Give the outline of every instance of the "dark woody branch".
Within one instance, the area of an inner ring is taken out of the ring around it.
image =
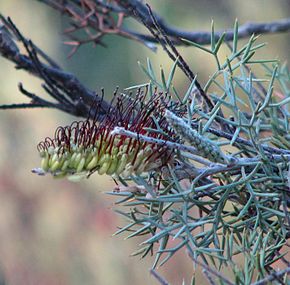
[[[211,32],[199,32],[201,31],[192,32],[181,30],[171,26],[167,23],[156,13],[154,13],[154,17],[155,17],[158,24],[164,31],[168,36],[176,40],[175,44],[185,45],[184,41],[180,41],[180,39],[185,39],[196,43],[202,45],[207,45],[211,43]],[[283,19],[271,22],[257,23],[253,23],[249,22],[239,27],[239,31],[238,34],[240,39],[244,38],[248,38],[254,34],[264,34],[284,32],[290,32],[290,18],[285,18],[287,19]],[[120,5],[129,11],[130,16],[134,17],[134,14],[132,8],[142,14],[144,19],[147,19],[147,24],[154,28],[154,24],[149,15],[148,10],[145,4],[138,0],[116,0]],[[232,41],[234,37],[234,30],[230,29],[226,31],[225,40],[227,41]],[[135,35],[137,35],[145,41],[156,42],[156,39],[153,37],[141,34],[136,33]],[[215,40],[217,41],[221,36],[225,32],[224,31],[217,31],[215,34]]]
[[[51,0],[38,0],[68,16],[72,21],[72,28],[66,31],[67,35],[73,40],[69,43],[74,46],[73,52],[80,46],[88,42],[92,42],[100,44],[104,35],[109,34],[114,34],[141,42],[149,48],[154,49],[154,44],[158,44],[158,40],[150,34],[140,32],[136,30],[129,29],[122,24],[125,17],[131,17],[140,22],[146,21],[146,25],[156,30],[156,25],[152,19],[144,2],[139,0],[117,0],[113,1],[109,4],[96,0],[69,0],[65,1]],[[154,17],[158,25],[162,29],[175,45],[186,45],[188,44],[180,39],[192,41],[200,45],[207,45],[211,43],[211,32],[193,31],[185,31],[170,25],[161,17],[157,13],[153,12]],[[258,23],[250,22],[240,26],[238,33],[239,38],[247,38],[255,34],[266,34],[290,32],[290,18],[270,22]],[[81,29],[90,29],[90,32],[86,31],[88,38],[84,40],[78,39],[71,33]],[[232,41],[234,37],[234,29],[227,29],[225,36],[225,41]],[[215,38],[216,42],[221,37],[225,30],[215,32]],[[113,19],[117,15],[117,21]]]
[[[99,111],[105,115],[110,105],[92,91],[88,89],[73,75],[64,71],[50,58],[30,41],[25,38],[8,17],[8,21],[1,15],[1,19],[3,25],[0,29],[0,54],[5,58],[15,63],[16,65],[16,69],[22,69],[43,80],[42,86],[45,92],[49,94],[54,100],[54,102],[50,102],[41,98],[40,97],[25,90],[21,83],[18,88],[22,94],[31,99],[30,103],[6,105],[0,106],[0,109],[45,107],[52,108],[56,108],[76,116],[87,117],[89,112],[96,101],[102,101]],[[25,48],[27,54],[21,54],[16,41],[17,39]]]

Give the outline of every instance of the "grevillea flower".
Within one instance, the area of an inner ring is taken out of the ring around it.
[[[167,122],[164,117],[165,109],[172,109],[169,96],[167,94],[157,93],[156,89],[154,93],[146,102],[147,88],[144,92],[139,89],[134,99],[123,94],[115,96],[109,111],[103,118],[99,118],[97,110],[93,119],[88,118],[86,120],[74,122],[69,126],[63,127],[58,127],[53,138],[47,138],[38,144],[38,148],[41,158],[42,156],[41,168],[34,172],[40,173],[50,173],[56,177],[68,176],[72,180],[78,180],[83,177],[87,177],[96,171],[100,174],[119,175],[126,177],[134,173],[138,175],[144,172],[157,169],[166,164],[172,157],[172,151],[165,145],[159,145],[146,142],[142,142],[138,139],[129,138],[123,135],[114,135],[110,133],[116,126],[121,127],[136,133],[164,140],[170,139],[174,139],[174,134],[168,127]],[[163,132],[152,132],[152,129],[157,129],[157,127],[163,130]]]

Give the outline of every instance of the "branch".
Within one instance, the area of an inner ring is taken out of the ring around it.
[[[200,266],[207,272],[213,275],[214,276],[218,277],[224,284],[230,285],[234,285],[234,283],[233,283],[219,272],[210,267],[204,263],[203,263],[199,261],[195,258],[191,248],[187,245],[188,253],[189,257],[191,258],[194,263]]]
[[[21,92],[32,100],[30,104],[24,103],[19,105],[13,104],[0,106],[0,109],[4,109],[21,108],[22,105],[25,108],[46,107],[50,108],[52,107],[71,114],[77,116],[87,117],[92,107],[96,101],[101,101],[98,111],[101,115],[106,113],[110,105],[91,90],[87,89],[73,74],[68,73],[63,70],[51,59],[31,41],[26,39],[12,22],[10,18],[6,19],[0,14],[0,19],[4,25],[0,27],[0,55],[16,64],[16,69],[22,69],[43,80],[43,88],[57,103],[50,102],[43,99],[36,95],[25,90],[21,84],[18,86]],[[24,47],[27,54],[20,53],[19,44],[16,40],[18,40]]]
[[[212,277],[206,269],[203,269],[202,272],[208,281],[210,285],[216,285],[216,283],[213,279]]]
[[[70,0],[66,1],[50,0],[38,0],[41,2],[49,6],[58,11],[63,15],[68,16],[71,20],[71,27],[63,32],[72,40],[65,43],[73,47],[70,56],[74,54],[82,45],[89,43],[99,44],[105,46],[101,40],[107,34],[113,34],[140,42],[155,52],[157,47],[151,43],[145,41],[123,26],[123,21],[127,11],[115,4],[102,3],[104,1],[93,0]],[[84,39],[79,37],[81,36],[74,34],[80,30],[83,30],[86,35]]]
[[[152,269],[150,271],[151,275],[155,277],[158,282],[162,285],[169,285],[169,283],[159,274],[158,273],[156,270]]]
[[[214,128],[209,127],[207,131],[219,137],[225,138],[231,141],[233,137],[233,134]],[[270,153],[277,154],[283,154],[288,155],[290,154],[290,150],[284,149],[280,149],[272,147],[262,144],[261,146],[263,149],[264,150]],[[253,143],[250,141],[241,137],[237,137],[233,145],[237,147],[240,143],[241,144],[248,146],[253,147]],[[193,123],[192,121],[191,126],[196,129],[198,128],[198,123]]]
[[[171,26],[162,19],[158,14],[154,12],[154,16],[156,19],[159,26],[163,29],[166,34],[174,39],[174,43],[180,45],[185,45],[187,44],[179,39],[185,39],[196,43],[202,45],[207,45],[211,43],[211,32],[190,32],[178,29],[175,27]],[[243,25],[239,27],[238,36],[240,39],[249,37],[253,34],[270,34],[275,33],[290,32],[290,18],[285,18],[287,19],[283,19],[271,22],[258,23],[250,22]],[[151,19],[145,4],[141,1],[137,0],[117,0],[120,6],[124,8],[132,7],[140,13],[144,15],[142,16],[147,19],[147,24],[154,28],[154,24]],[[154,37],[147,35],[136,33],[134,35],[148,42],[156,43],[157,41]],[[235,30],[231,29],[226,31],[225,38],[226,41],[232,41],[234,37],[234,31]],[[215,32],[215,40],[218,41],[218,40],[224,32],[224,30]],[[130,16],[134,17],[134,13],[129,8]]]
[[[122,135],[142,141],[169,147],[171,149],[176,149],[194,154],[195,155],[199,154],[196,148],[189,145],[181,144],[175,142],[167,141],[135,133],[126,129],[122,127],[115,127],[111,134],[112,135]],[[216,163],[211,163],[211,172],[207,175],[212,175],[219,172],[230,170],[239,165],[240,166],[254,165],[261,160],[261,156],[249,158],[237,158],[229,157],[230,162],[233,162],[228,165]],[[269,153],[270,157],[278,162],[285,160],[290,161],[290,153],[284,154],[280,154],[278,155]],[[200,163],[207,165],[209,165],[204,161],[205,160],[192,155],[191,159],[195,160]],[[261,146],[267,151],[266,145],[265,147]],[[270,148],[276,150],[278,153],[278,149]]]
[[[254,285],[263,285],[270,284],[268,283],[275,280],[279,277],[281,277],[285,275],[289,275],[290,273],[290,267],[289,267],[285,269],[280,271],[271,273],[270,275],[263,279],[257,282],[251,284]]]
[[[119,17],[127,16],[134,18],[140,22],[140,18],[138,19],[134,11],[141,15],[141,19],[145,19],[148,26],[156,31],[156,26],[150,16],[147,8],[143,1],[137,0],[119,0],[111,1],[110,4],[97,0],[70,0],[66,1],[48,0],[38,0],[51,7],[72,18],[74,25],[72,31],[86,27],[96,31],[103,37],[106,34],[114,34],[141,42],[146,46],[154,50],[154,45],[159,42],[154,36],[134,30],[128,28],[122,25],[122,20],[117,22],[113,21],[111,15],[116,15]],[[170,25],[157,13],[153,12],[153,14],[158,26],[167,34],[175,45],[189,45],[180,39],[192,41],[200,45],[207,45],[211,43],[211,32],[193,31],[185,31]],[[278,20],[271,22],[258,23],[252,22],[246,23],[239,27],[238,38],[248,38],[254,34],[265,34],[284,33],[290,31],[290,18]],[[227,29],[225,36],[225,41],[232,41],[235,33],[233,29]],[[214,33],[216,43],[224,32],[224,29]],[[83,43],[82,41],[75,42],[77,47]],[[92,42],[95,42],[95,38],[89,36]]]

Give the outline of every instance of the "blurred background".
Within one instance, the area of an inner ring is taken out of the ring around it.
[[[65,180],[56,180],[49,176],[39,177],[31,173],[31,169],[39,166],[40,161],[36,147],[37,143],[45,137],[53,134],[56,126],[70,124],[75,118],[55,110],[38,109],[34,110],[0,111],[0,268],[1,284],[19,285],[50,284],[54,285],[81,284],[140,284],[159,284],[148,272],[153,260],[149,258],[141,260],[137,257],[130,257],[131,253],[136,250],[141,240],[136,239],[124,240],[124,236],[112,237],[118,226],[124,225],[126,221],[115,213],[114,199],[104,193],[113,189],[114,183],[110,177],[94,175],[88,180],[72,183]],[[140,44],[118,37],[110,36],[105,37],[106,48],[98,46],[94,48],[90,45],[81,48],[71,59],[66,58],[70,49],[63,44],[65,37],[61,34],[66,26],[59,14],[45,5],[33,0],[0,0],[0,12],[5,16],[10,16],[23,33],[31,39],[66,70],[75,74],[84,84],[93,89],[99,90],[104,86],[108,99],[116,86],[120,86],[121,89],[149,81],[138,66],[137,61],[146,62],[146,57],[150,58],[157,72],[161,66],[168,71],[172,63],[159,47],[157,54],[152,52]],[[289,17],[290,5],[289,0],[243,0],[194,0],[153,0],[147,2],[171,24],[186,30],[210,30],[211,19],[215,22],[216,29],[227,29],[232,27],[237,17],[240,24],[250,21],[264,22]],[[0,57],[0,104],[27,102],[17,89],[17,83],[22,82],[25,88],[37,94],[45,96],[39,81],[21,71],[16,71],[10,62]],[[172,284],[182,284],[183,276],[189,285],[193,270],[190,260],[183,254],[179,254],[158,271]],[[278,58],[283,62],[289,60],[290,37],[289,33],[261,37],[260,42],[267,42],[268,46],[261,51],[259,57]],[[194,72],[198,73],[199,79],[203,84],[214,70],[214,62],[205,54],[193,48],[180,48],[181,52],[190,64]],[[174,86],[182,92],[189,84],[181,73],[177,73]],[[139,25],[131,20],[127,25]],[[226,48],[222,53],[227,54]]]

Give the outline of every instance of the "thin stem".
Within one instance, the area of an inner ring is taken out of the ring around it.
[[[193,147],[173,142],[146,136],[127,130],[122,127],[115,127],[111,134],[112,135],[123,135],[139,140],[151,143],[163,145],[168,147],[172,149],[177,149],[181,151],[186,151],[194,154],[198,154],[197,150]],[[227,169],[227,170],[235,165],[251,165],[261,161],[261,156],[257,156],[252,158],[235,158],[232,160],[232,164],[226,165],[221,164],[217,163],[211,163],[212,169]],[[285,160],[290,161],[290,154],[280,155],[274,154],[270,157],[277,162],[280,162]],[[204,164],[208,164],[204,160]],[[196,159],[193,156],[192,159]]]
[[[234,283],[233,283],[228,279],[220,273],[218,271],[214,270],[205,264],[197,260],[193,255],[189,246],[186,247],[190,250],[188,250],[189,257],[191,258],[193,262],[199,265],[205,270],[215,276],[222,280],[225,284],[230,285],[234,285]]]
[[[151,275],[155,277],[158,282],[162,285],[169,285],[169,284],[156,270],[152,269],[150,271]]]
[[[290,267],[289,267],[285,269],[280,271],[271,273],[270,275],[263,279],[254,283],[251,284],[253,285],[265,285],[272,281],[273,281],[279,277],[280,277],[287,274],[288,276],[290,273]]]

